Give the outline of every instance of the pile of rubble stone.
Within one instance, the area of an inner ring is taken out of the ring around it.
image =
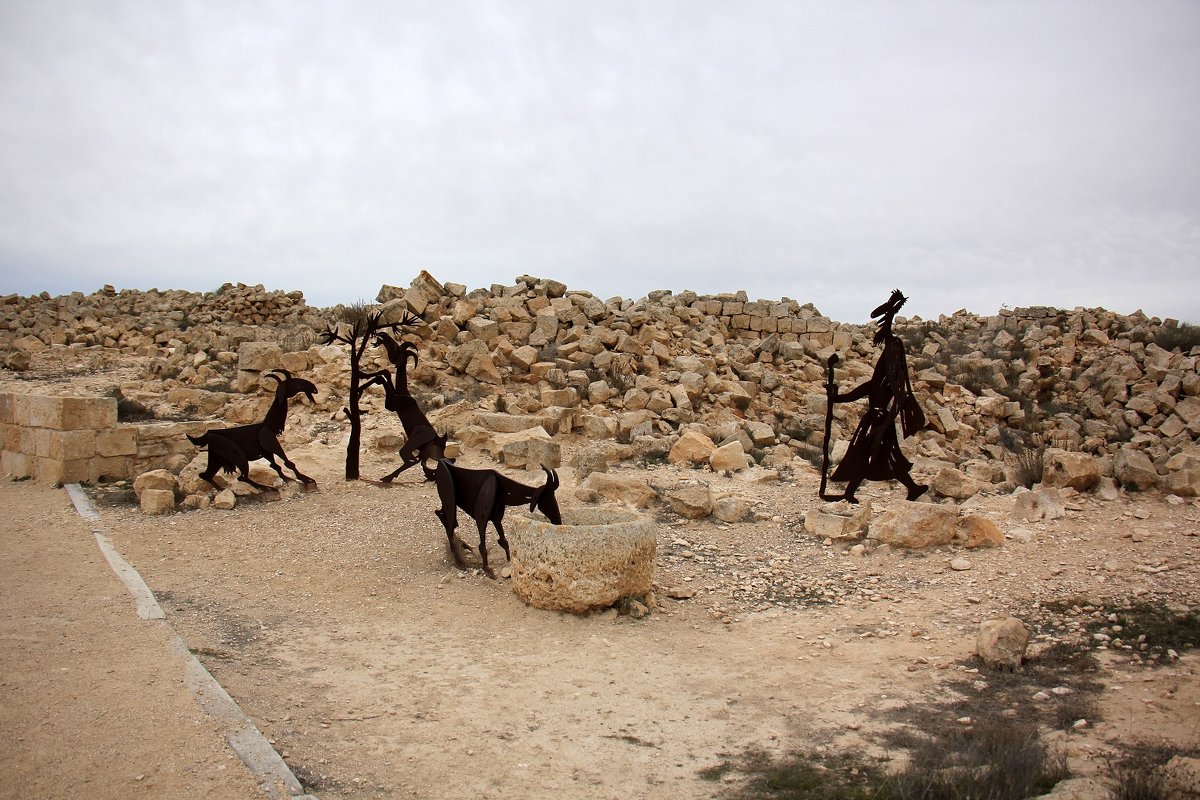
[[[280,367],[304,375],[321,387],[317,408],[297,412],[326,420],[346,405],[350,371],[345,346],[318,344],[319,332],[362,311],[377,311],[387,323],[416,318],[400,331],[419,346],[420,361],[409,373],[414,393],[436,423],[440,418],[464,446],[484,448],[509,466],[557,465],[557,439],[572,433],[595,442],[581,451],[581,477],[615,458],[663,459],[721,472],[794,466],[798,459],[820,461],[826,409],[825,363],[834,352],[842,355],[835,378],[843,390],[868,378],[878,355],[870,327],[840,323],[795,300],[750,300],[744,292],[715,295],[660,290],[639,299],[602,299],[554,280],[521,275],[512,284],[472,290],[422,273],[406,286],[382,286],[374,305],[312,309],[301,295],[228,284],[211,293],[103,290],[90,295],[0,297],[0,347],[6,367],[19,371],[46,348],[109,349],[146,358],[144,381],[120,387],[123,394],[163,413],[241,423],[257,418],[267,396],[261,373]],[[1049,484],[1081,489],[1159,489],[1184,496],[1200,495],[1200,374],[1200,336],[1176,321],[1090,309],[1025,308],[983,317],[961,311],[934,321],[899,318],[895,330],[907,343],[914,388],[931,424],[904,444],[937,494],[962,500],[986,488],[1010,490],[1023,481],[1017,466],[1032,453],[1043,454]],[[843,403],[835,407],[833,442],[845,443],[862,409]],[[379,442],[395,443],[399,427],[382,412],[365,424]],[[382,348],[369,348],[367,370],[388,368]],[[302,423],[289,435],[304,436]]]

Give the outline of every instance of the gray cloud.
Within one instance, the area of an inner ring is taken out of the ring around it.
[[[1200,55],[1192,41],[1200,10],[1193,2],[904,3],[514,2],[472,3],[21,3],[0,8],[0,291],[90,291],[103,284],[211,289],[228,279],[304,291],[312,304],[350,302],[426,268],[443,279],[484,286],[525,273],[546,275],[604,296],[638,297],[657,287],[808,300],[838,319],[859,320],[895,285],[909,293],[912,313],[993,312],[1003,303],[1102,306],[1200,321],[1200,167],[1191,152],[1200,132]]]

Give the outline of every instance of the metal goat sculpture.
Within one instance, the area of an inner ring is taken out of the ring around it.
[[[265,458],[283,480],[291,480],[275,460],[277,455],[305,486],[315,485],[315,480],[303,474],[286,455],[277,437],[285,430],[289,401],[294,395],[303,393],[314,403],[317,387],[308,380],[293,377],[284,369],[270,371],[266,376],[277,382],[274,398],[262,422],[228,428],[210,430],[198,437],[188,435],[188,439],[199,448],[208,448],[208,466],[199,476],[218,489],[224,488],[214,480],[217,472],[240,473],[238,479],[262,490],[272,489],[249,478],[249,462]]]
[[[411,358],[415,364],[419,361],[416,347],[408,342],[398,342],[386,332],[380,330],[376,335],[376,343],[384,346],[395,369],[394,380],[386,370],[364,375],[363,389],[376,384],[381,385],[385,392],[385,407],[399,416],[407,440],[399,451],[403,463],[395,470],[380,480],[387,484],[410,467],[420,464],[427,480],[434,480],[434,469],[427,467],[427,461],[443,459],[448,436],[444,434],[439,435],[409,392],[406,373],[407,360]]]
[[[498,534],[498,541],[508,560],[510,554],[502,523],[506,507],[529,503],[530,511],[539,510],[555,525],[563,524],[555,495],[560,482],[556,472],[543,466],[546,473],[546,483],[539,487],[527,486],[491,469],[469,469],[455,466],[450,460],[443,458],[438,461],[435,478],[442,507],[434,511],[444,525],[455,564],[460,569],[466,569],[462,548],[470,549],[455,533],[457,526],[457,509],[462,509],[476,522],[479,535],[479,552],[484,573],[494,579],[496,575],[488,563],[485,536],[488,521],[492,522]]]
[[[872,318],[879,318],[879,328],[874,338],[875,343],[884,347],[870,380],[845,393],[840,393],[833,379],[833,369],[838,356],[831,356],[827,366],[827,387],[828,401],[820,495],[825,500],[845,500],[857,504],[855,492],[864,480],[897,480],[907,488],[907,500],[915,500],[927,491],[928,487],[915,482],[910,474],[912,464],[901,451],[897,429],[897,419],[905,436],[913,435],[925,426],[925,416],[911,386],[903,341],[892,332],[893,319],[907,299],[897,288],[888,299],[871,313]],[[828,451],[834,403],[859,400],[867,398],[868,407],[850,440],[846,454],[829,478],[835,481],[847,481],[844,494],[830,496],[825,492]]]

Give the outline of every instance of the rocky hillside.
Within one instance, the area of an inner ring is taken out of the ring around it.
[[[684,434],[740,449],[748,461],[779,467],[819,460],[826,410],[825,362],[835,351],[843,356],[835,378],[844,389],[868,378],[877,356],[870,327],[838,323],[798,300],[750,300],[744,292],[716,295],[660,290],[638,300],[598,298],[553,280],[521,275],[514,283],[470,291],[422,272],[407,286],[382,286],[373,305],[317,309],[307,306],[301,293],[227,284],[213,292],[102,290],[91,295],[0,297],[0,360],[16,376],[59,351],[99,361],[138,360],[144,374],[113,388],[131,408],[173,418],[221,417],[233,423],[254,419],[266,397],[260,372],[280,366],[305,375],[322,387],[312,419],[326,422],[346,404],[349,369],[345,346],[320,346],[319,332],[370,310],[390,321],[416,316],[402,332],[420,347],[420,364],[410,372],[414,393],[428,410],[445,407],[555,418],[560,431],[576,431],[599,442],[621,442],[623,456],[666,457]],[[936,321],[899,318],[895,330],[906,342],[916,391],[927,411],[930,427],[905,443],[928,478],[949,469],[969,486],[934,486],[950,496],[994,484],[1029,483],[1043,450],[1089,455],[1088,468],[1131,488],[1161,488],[1194,495],[1192,474],[1200,469],[1192,449],[1200,433],[1200,330],[1174,321],[1091,309],[1022,308],[983,317],[961,311]],[[833,441],[843,444],[862,410],[848,403],[836,407]],[[387,367],[382,348],[375,347],[369,369]],[[471,418],[444,416],[448,427],[464,427]]]

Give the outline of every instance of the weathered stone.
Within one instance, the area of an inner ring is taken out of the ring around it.
[[[1015,520],[1030,522],[1058,519],[1064,516],[1066,512],[1065,504],[1059,491],[1053,487],[1034,490],[1027,490],[1021,489],[1013,493],[1013,504],[1011,515]]]
[[[810,534],[820,539],[853,540],[862,538],[872,515],[872,509],[869,501],[856,505],[842,501],[834,503],[826,503],[811,508],[805,513],[804,520],[805,530]]]
[[[869,537],[894,547],[909,549],[923,549],[950,544],[954,539],[958,515],[957,509],[928,503],[902,501],[870,522]]]
[[[1043,484],[1050,487],[1068,487],[1081,491],[1086,491],[1095,487],[1099,482],[1101,475],[1099,464],[1093,456],[1087,453],[1066,451],[1055,448],[1049,448],[1045,451],[1044,462]]]
[[[970,548],[988,548],[1001,546],[1004,542],[1004,533],[994,522],[983,516],[971,514],[965,515],[958,520],[955,538],[964,546]]]
[[[747,520],[751,515],[751,507],[747,501],[737,496],[726,496],[715,499],[713,506],[713,516],[722,522],[735,523]]]
[[[274,369],[278,369],[281,365],[282,349],[279,344],[273,341],[245,341],[238,347],[238,369],[243,371],[264,372]]]
[[[575,613],[583,613],[608,607],[626,598],[642,598],[651,593],[657,540],[653,519],[629,510],[599,509],[562,509],[563,524],[557,526],[522,513],[513,513],[509,527],[513,589],[524,601],[538,608]]]
[[[1130,445],[1123,445],[1113,457],[1113,475],[1120,485],[1129,490],[1143,491],[1154,488],[1158,483],[1158,473],[1150,459],[1145,452],[1138,448]]]
[[[745,469],[749,463],[746,453],[740,441],[734,440],[713,450],[708,459],[710,467],[715,472],[737,471]]]
[[[593,472],[577,487],[576,497],[584,502],[593,503],[598,502],[601,498],[637,508],[645,508],[657,498],[657,492],[643,480],[627,475]]]
[[[1195,497],[1200,496],[1200,448],[1191,447],[1175,455],[1166,462],[1167,474],[1161,484],[1164,491],[1183,497]]]
[[[234,491],[229,487],[218,492],[212,501],[212,507],[217,509],[226,510],[231,510],[236,506],[237,500]]]
[[[666,498],[675,512],[681,516],[690,519],[699,519],[711,515],[714,507],[714,502],[710,486],[706,483],[701,481],[691,481],[683,486],[668,493]]]
[[[977,634],[976,647],[977,654],[988,666],[997,667],[1016,668],[1020,666],[1024,658],[1029,639],[1029,632],[1023,623],[1015,617],[986,620],[981,623]]]
[[[134,480],[133,487],[136,495],[140,498],[143,492],[150,490],[161,490],[168,491],[174,494],[178,489],[178,481],[177,476],[164,468],[143,473]]]
[[[138,495],[140,509],[143,514],[156,515],[168,513],[175,509],[175,493],[172,489],[144,488]]]
[[[930,487],[934,494],[954,499],[961,502],[974,496],[984,487],[981,482],[956,469],[947,467],[940,470],[931,481]]]
[[[1035,800],[1113,800],[1114,796],[1110,790],[1097,780],[1089,778],[1068,778],[1057,783],[1049,793],[1038,796]]]
[[[680,463],[698,464],[707,463],[716,446],[714,442],[707,436],[695,430],[688,430],[683,433],[669,451],[667,459],[669,463],[675,464]]]

